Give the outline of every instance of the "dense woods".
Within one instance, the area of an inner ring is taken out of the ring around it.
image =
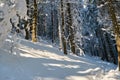
[[[119,37],[120,31],[119,27],[120,23],[120,11],[119,13],[120,7],[120,1],[118,0],[26,0],[27,7],[27,11],[26,16],[27,14],[27,19],[24,19],[23,22],[26,35],[24,35],[25,39],[31,40],[34,42],[40,41],[40,37],[41,38],[45,40],[49,40],[51,43],[59,45],[60,48],[66,56],[69,52],[70,53],[80,56],[80,55],[84,55],[95,56],[100,58],[105,61],[111,62],[115,64],[118,64],[120,69],[120,42],[120,35]],[[19,18],[19,27],[18,25],[20,31],[21,30],[22,22],[20,21],[24,18],[21,18],[18,13],[17,15]],[[15,27],[14,23],[10,20],[12,27]],[[1,21],[3,19],[1,18],[0,18]]]
[[[120,80],[120,0],[0,0],[0,80]]]

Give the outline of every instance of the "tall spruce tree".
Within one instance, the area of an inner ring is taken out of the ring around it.
[[[115,12],[115,9],[113,5],[113,1],[111,0],[107,0],[108,2],[108,4],[110,16],[111,17],[114,30],[116,41],[117,48],[118,54],[118,66],[120,72],[120,30],[117,20]]]

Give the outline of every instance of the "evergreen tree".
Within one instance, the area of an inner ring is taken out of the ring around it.
[[[107,0],[108,2],[108,4],[110,16],[111,17],[114,30],[116,41],[117,48],[118,54],[118,62],[119,72],[120,70],[120,30],[117,20],[115,12],[115,9],[113,5],[113,1],[111,0]]]

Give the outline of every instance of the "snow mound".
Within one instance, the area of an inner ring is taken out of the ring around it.
[[[110,70],[104,77],[102,80],[120,80],[120,72],[115,70]]]

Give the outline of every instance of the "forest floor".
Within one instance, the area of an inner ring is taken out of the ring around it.
[[[113,64],[106,62],[102,61],[98,58],[90,57],[86,55],[87,56],[78,56],[80,57],[71,54],[67,55],[65,55],[56,47],[44,41],[36,42],[38,43],[33,43],[30,41],[29,41],[22,39],[18,39],[18,43],[15,46],[12,53],[10,51],[10,39],[7,39],[5,44],[4,44],[3,48],[0,49],[0,80],[120,80],[120,72],[117,72],[116,68],[117,66]]]

